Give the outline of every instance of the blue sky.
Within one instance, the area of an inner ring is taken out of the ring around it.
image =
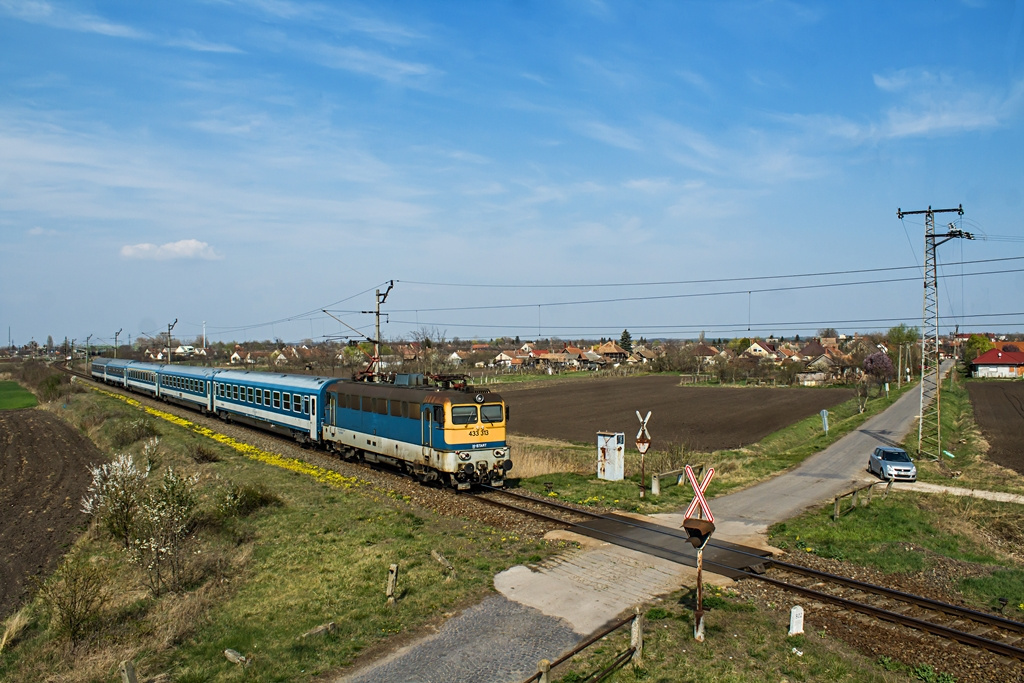
[[[885,330],[901,321],[921,325],[924,218],[895,212],[963,205],[965,214],[938,214],[939,232],[950,222],[983,238],[939,246],[941,326],[1004,332],[1024,330],[1024,220],[1024,2],[602,2],[598,0],[337,3],[278,0],[153,3],[0,0],[0,322],[18,345],[52,336],[104,341],[159,332],[177,318],[176,336],[217,340],[322,338],[350,332],[320,309],[371,335],[375,289],[394,279],[382,335],[392,340],[425,332],[464,339],[618,336],[625,327],[636,337],[808,336],[824,326],[847,332]]]

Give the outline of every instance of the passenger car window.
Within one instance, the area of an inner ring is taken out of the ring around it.
[[[291,395],[286,392],[282,394],[283,398],[283,410],[287,411],[291,411]]]

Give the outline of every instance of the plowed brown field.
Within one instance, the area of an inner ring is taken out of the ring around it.
[[[1018,381],[1008,382],[985,381],[966,383],[974,410],[975,418],[990,446],[988,456],[991,461],[1024,475],[1024,383]]]
[[[104,457],[87,438],[58,417],[43,410],[0,411],[0,621],[16,610],[24,600],[28,590],[30,577],[47,575],[54,569],[67,548],[83,530],[87,519],[80,509],[80,501],[91,479],[87,465],[103,463]]]
[[[648,425],[654,448],[666,451],[671,444],[688,450],[706,452],[749,445],[786,426],[850,399],[855,393],[850,389],[696,387],[680,386],[678,376],[645,376],[613,379],[581,380],[528,388],[504,388],[499,391],[510,408],[510,431],[525,435],[594,444],[597,431],[625,432],[630,445],[640,425],[635,412],[653,412]]]

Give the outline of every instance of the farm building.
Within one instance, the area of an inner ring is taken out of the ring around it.
[[[1019,378],[1024,376],[1024,352],[1004,351],[997,349],[990,349],[976,358],[971,364],[972,368],[972,376],[977,377]]]

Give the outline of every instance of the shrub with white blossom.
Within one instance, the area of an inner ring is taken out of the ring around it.
[[[146,481],[150,472],[148,467],[141,471],[136,465],[130,454],[123,453],[117,455],[112,462],[90,468],[92,480],[82,501],[82,511],[87,514],[96,516],[102,520],[102,524],[113,537],[121,541],[126,549],[130,548],[136,518],[145,489]]]
[[[198,499],[195,487],[198,481],[198,475],[182,476],[171,466],[165,470],[161,484],[142,500],[130,544],[129,555],[132,562],[142,567],[146,571],[147,583],[154,595],[159,595],[167,588],[176,589],[180,584],[187,555],[185,551],[194,527],[193,515]]]

